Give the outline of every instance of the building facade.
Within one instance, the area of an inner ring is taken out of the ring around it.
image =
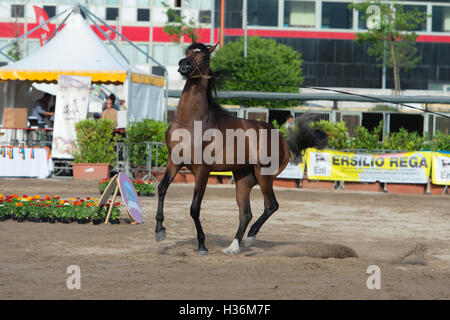
[[[304,61],[303,70],[306,85],[324,86],[331,87],[382,88],[382,70],[377,64],[374,58],[367,55],[367,45],[360,45],[353,40],[355,33],[365,28],[356,10],[348,9],[350,1],[334,0],[322,1],[298,0],[247,0],[247,36],[268,37],[292,47],[301,53]],[[40,0],[0,0],[0,47],[12,39],[37,26],[33,6],[42,6],[50,18],[78,2],[84,5],[92,12],[122,33],[159,62],[167,67],[172,88],[180,88],[181,78],[176,71],[178,62],[189,39],[182,39],[181,43],[174,43],[162,30],[167,21],[165,2],[188,19],[194,20],[199,28],[200,41],[208,43],[219,40],[220,10],[220,0]],[[404,4],[407,10],[415,8],[430,15],[426,22],[418,31],[419,36],[417,46],[419,50],[420,60],[415,69],[401,74],[401,89],[417,89],[450,90],[450,1],[397,1]],[[225,0],[225,42],[233,40],[244,35],[243,22],[243,0]],[[154,65],[144,56],[127,43],[118,39],[110,33],[112,38],[131,61],[151,72]],[[32,34],[20,42],[20,50],[23,56],[29,54],[40,47],[38,36]],[[392,72],[387,70],[386,88],[393,88]],[[215,23],[214,39],[211,39],[211,21],[213,10]],[[6,58],[0,55],[0,63],[7,63]]]

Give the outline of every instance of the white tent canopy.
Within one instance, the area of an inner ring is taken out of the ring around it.
[[[41,48],[19,61],[0,68],[0,80],[9,81],[13,80],[52,83],[57,83],[59,75],[74,75],[91,77],[91,83],[125,85],[127,94],[126,99],[130,120],[140,120],[144,118],[150,118],[162,121],[164,115],[163,94],[164,78],[149,74],[144,71],[129,65],[127,61],[116,52],[112,52],[94,32],[80,14],[74,10],[68,19],[64,28],[51,40]],[[5,96],[4,101],[11,101]],[[131,87],[128,86],[131,78]]]

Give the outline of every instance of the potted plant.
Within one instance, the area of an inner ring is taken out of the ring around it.
[[[133,184],[138,196],[154,196],[155,192],[155,188],[151,180],[146,181],[140,180],[136,180],[132,182],[134,183]]]
[[[116,157],[115,146],[120,136],[114,133],[114,121],[107,119],[101,119],[97,120],[87,119],[77,123],[75,126],[76,134],[76,147],[73,153],[74,159],[72,166],[74,179],[87,180],[98,180],[109,177],[111,166],[115,163]]]

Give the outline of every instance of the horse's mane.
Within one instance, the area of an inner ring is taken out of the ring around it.
[[[210,78],[208,79],[207,92],[207,102],[210,109],[215,112],[219,114],[231,117],[234,117],[232,113],[220,105],[217,101],[217,89],[220,85],[220,81],[219,76],[226,73],[222,70],[215,71],[209,70],[209,74]],[[206,55],[205,56],[209,60],[210,57],[209,46],[203,45],[205,44],[195,42],[188,47],[185,52],[192,49],[199,49],[203,51]]]

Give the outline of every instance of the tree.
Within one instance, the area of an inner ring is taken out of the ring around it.
[[[21,49],[20,45],[18,41],[11,45],[11,46],[7,52],[7,55],[13,59],[15,61],[19,61],[22,57]],[[19,6],[15,6],[17,7],[13,7],[13,16],[16,17],[14,21],[14,28],[15,38],[18,38],[20,32],[19,25],[17,17],[19,16]]]
[[[248,56],[244,59],[244,39],[242,38],[236,41],[226,43],[222,48],[215,53],[211,60],[211,70],[223,70],[227,73],[227,77],[249,81],[260,81],[272,83],[302,85],[304,80],[301,67],[303,61],[299,52],[283,44],[278,44],[275,40],[256,37],[250,37],[248,40]],[[224,90],[241,90],[258,91],[281,92],[299,92],[298,88],[245,82],[224,81],[220,88]],[[231,104],[244,104],[248,106],[284,107],[292,105],[297,105],[299,101],[274,101],[256,100],[244,101],[237,99],[228,99],[220,102]]]
[[[367,42],[373,45],[368,49],[368,54],[375,57],[377,62],[382,62],[378,65],[383,67],[383,59],[387,67],[392,68],[394,80],[394,87],[396,92],[400,92],[400,69],[410,70],[413,69],[419,60],[415,43],[418,36],[415,30],[423,26],[426,21],[427,15],[425,12],[420,12],[416,7],[412,10],[405,10],[403,6],[395,1],[391,3],[378,1],[364,1],[366,2],[350,4],[349,7],[360,11],[361,19],[368,22],[370,29],[366,32],[361,32],[356,34],[356,41],[359,43]]]
[[[172,9],[167,3],[163,2],[162,1],[162,5],[167,9],[166,14],[169,22],[163,27],[163,31],[168,34],[173,42],[179,43],[182,37],[186,36],[196,41],[198,38],[196,35],[197,28],[195,22],[191,18],[188,22],[184,22],[187,20],[186,16],[182,15],[180,11]]]

